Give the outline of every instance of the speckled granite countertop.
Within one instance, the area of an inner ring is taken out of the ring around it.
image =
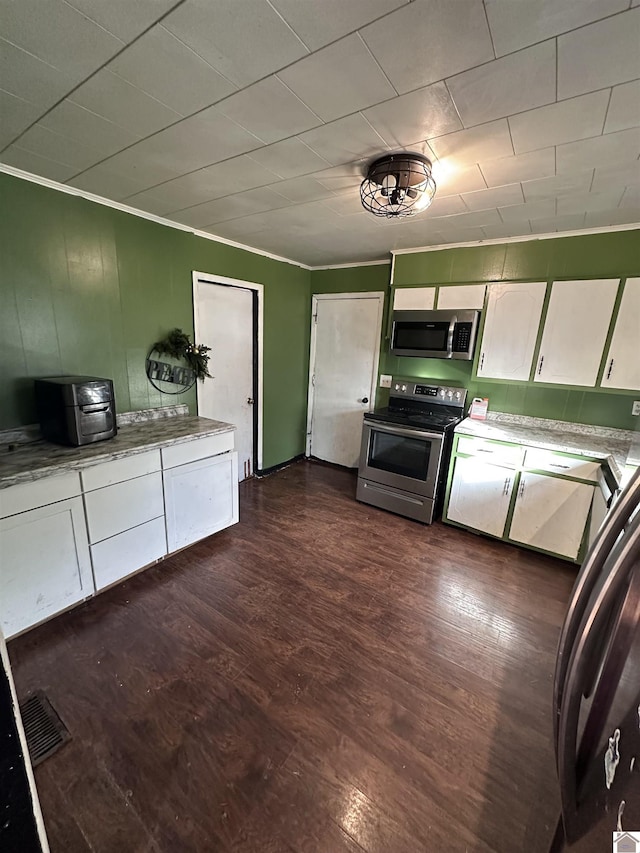
[[[19,483],[27,482],[72,470],[78,470],[96,464],[147,451],[236,429],[232,424],[196,416],[178,415],[164,418],[156,417],[146,421],[129,423],[119,427],[117,437],[82,447],[65,447],[42,440],[17,446],[14,451],[7,451],[6,446],[0,449],[0,489]]]
[[[632,431],[586,425],[495,412],[488,414],[486,422],[467,418],[456,427],[455,433],[522,444],[544,449],[579,454],[600,459],[606,460],[613,475],[619,483],[623,468],[627,460],[634,436]]]

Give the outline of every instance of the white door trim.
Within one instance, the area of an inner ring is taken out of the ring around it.
[[[256,471],[262,470],[263,464],[263,361],[264,335],[264,285],[257,283],[196,271],[192,271],[192,278],[194,326],[194,333],[196,342],[201,343],[198,336],[198,314],[196,307],[198,282],[225,285],[247,289],[257,292],[258,308],[257,324],[258,328],[257,353],[257,404],[258,408],[257,417],[257,454]],[[198,413],[200,410],[201,383],[197,382],[197,399]],[[202,342],[210,346],[215,352],[215,342]]]
[[[377,328],[377,345],[375,349],[369,395],[369,406],[368,411],[372,410],[375,404],[375,395],[377,388],[377,381],[380,351],[380,341],[382,330],[382,323],[385,293],[380,291],[372,292],[338,293],[312,294],[312,301],[309,371],[305,454],[308,458],[311,454],[311,434],[314,398],[314,384],[313,379],[315,372],[317,325],[316,320],[319,301],[324,300],[349,299],[374,299],[378,301],[378,314],[376,322]]]

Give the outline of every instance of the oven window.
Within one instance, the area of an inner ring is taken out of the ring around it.
[[[373,468],[425,481],[427,476],[432,443],[430,439],[408,437],[379,431],[372,429],[370,439],[368,465]]]
[[[393,345],[395,349],[446,351],[449,328],[448,324],[440,323],[427,325],[423,322],[402,322],[395,325]]]

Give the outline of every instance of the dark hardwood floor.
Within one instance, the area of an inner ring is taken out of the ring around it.
[[[241,485],[241,522],[10,643],[9,649],[19,692],[43,688],[72,734],[72,740],[35,771],[53,853],[219,851],[223,853],[441,853],[546,853],[559,809],[551,739],[551,686],[557,637],[576,570],[567,564],[437,523],[427,527],[355,502],[354,474],[302,461],[270,477]],[[605,831],[572,851],[610,850],[611,834]]]

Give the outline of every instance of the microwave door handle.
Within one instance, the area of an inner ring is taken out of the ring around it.
[[[451,359],[453,352],[453,338],[455,329],[458,319],[456,315],[453,315],[450,321],[448,333],[447,338],[447,357]]]

